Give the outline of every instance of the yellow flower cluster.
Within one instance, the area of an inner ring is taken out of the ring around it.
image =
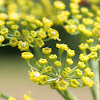
[[[79,87],[83,86],[81,87],[88,85],[86,86],[92,87],[94,83],[94,81],[92,80],[94,76],[94,72],[92,72],[90,68],[86,65],[86,61],[87,63],[89,59],[89,56],[83,53],[81,53],[79,57],[80,59],[81,60],[77,63],[76,67],[72,68],[71,69],[71,65],[75,62],[72,59],[72,58],[75,54],[75,51],[70,49],[67,45],[68,44],[58,44],[57,42],[56,46],[58,49],[59,50],[57,51],[62,50],[61,55],[60,52],[58,57],[56,54],[51,54],[52,50],[52,49],[48,47],[42,48],[42,53],[43,53],[45,58],[40,58],[37,62],[34,58],[32,59],[31,59],[33,56],[33,54],[29,52],[23,52],[22,54],[22,58],[27,59],[28,59],[28,61],[27,63],[31,68],[29,72],[29,74],[30,80],[31,80],[35,83],[41,85],[50,84],[51,88],[61,90],[59,91],[63,91],[67,89],[67,87],[71,87],[75,88]],[[67,53],[66,57],[66,65],[62,63],[62,58],[61,60],[62,53],[65,51]],[[34,62],[35,62],[36,65],[33,65],[29,62],[32,60]],[[78,79],[82,79],[83,83],[78,82],[77,78]],[[88,45],[87,43],[87,46],[83,46],[81,47],[83,48],[85,47],[87,50]],[[81,49],[84,50],[86,50],[85,49]],[[60,60],[59,58],[60,56]]]
[[[69,34],[74,35],[78,34],[81,35],[79,34],[83,35],[82,34],[86,37],[92,37],[90,36],[96,37],[100,37],[99,30],[100,32],[99,28],[100,30],[100,10],[99,6],[98,6],[94,3],[98,3],[100,1],[98,0],[87,0],[90,2],[95,4],[93,5],[92,5],[90,10],[86,7],[81,7],[80,8],[79,3],[81,0],[70,0],[70,12],[65,10],[64,7],[63,9],[59,9],[59,11],[57,15],[57,19],[58,19],[60,25],[62,25]],[[62,4],[64,3],[59,3],[60,4],[61,4],[63,8],[64,6]],[[54,4],[57,4],[57,1],[55,1]],[[71,15],[71,17],[69,20],[69,15]],[[54,7],[57,8],[57,5]],[[95,15],[97,16],[94,16]]]
[[[16,18],[15,19],[9,18],[9,13],[8,15],[4,13],[0,13],[0,45],[2,46],[6,45],[6,44],[2,44],[6,38],[7,39],[9,40],[9,44],[8,42],[7,45],[10,45],[12,47],[18,46],[18,49],[21,51],[28,51],[29,49],[29,47],[36,47],[36,46],[40,48],[45,45],[44,41],[49,41],[50,39],[59,40],[60,42],[58,30],[57,32],[56,30],[51,28],[51,27],[53,24],[52,20],[49,19],[45,17],[42,18],[42,21],[39,20],[34,17],[35,16],[30,15],[26,16],[22,21],[20,18],[17,19],[19,20],[14,20],[16,19],[17,15],[13,15],[15,16],[12,18]],[[10,7],[9,9],[11,10]],[[20,19],[21,21],[19,21]]]
[[[54,1],[53,6],[50,1],[51,0],[41,0],[42,5],[38,3],[34,4],[34,2],[30,0],[16,0],[17,3],[15,3],[15,0],[7,1],[5,3],[5,0],[0,0],[0,7],[4,7],[5,6],[6,11],[7,9],[7,14],[5,13],[0,13],[0,46],[5,46],[10,45],[11,47],[15,47],[17,46],[20,51],[24,51],[26,52],[22,52],[21,56],[26,62],[30,68],[29,75],[30,80],[32,80],[35,84],[42,85],[50,84],[51,89],[57,89],[61,91],[65,91],[68,87],[72,87],[74,88],[87,86],[91,88],[94,84],[93,78],[95,77],[94,73],[91,68],[89,68],[88,64],[89,60],[98,60],[100,52],[100,8],[95,4],[99,2],[98,0],[92,1],[94,0],[88,0],[88,2],[92,3],[96,3],[91,6],[91,10],[90,10],[86,7],[80,7],[79,4],[82,0],[70,0],[70,11],[66,10],[66,5],[61,1]],[[80,36],[80,40],[81,44],[80,43],[79,48],[81,52],[79,56],[79,60],[76,65],[77,66],[71,67],[74,63],[73,58],[71,58],[75,56],[75,51],[69,48],[67,44],[61,44],[57,43],[56,46],[58,48],[58,52],[59,56],[56,55],[58,54],[51,54],[52,50],[51,48],[47,47],[42,48],[44,46],[46,41],[48,41],[52,39],[55,40],[61,41],[61,39],[59,39],[59,32],[51,27],[55,24],[60,25],[69,33],[69,34],[74,35],[78,34]],[[30,47],[33,48],[38,47],[43,49],[42,52],[44,55],[43,59],[42,57],[37,61],[34,56],[29,49]],[[30,95],[25,94],[24,96],[24,100],[35,100],[30,97]],[[66,52],[65,64],[62,60],[62,56],[63,52]],[[95,45],[93,37],[95,37],[98,39],[98,43],[99,44]],[[8,100],[17,100],[13,97],[9,97]],[[4,40],[8,40],[9,42],[5,44]],[[78,79],[82,79],[82,83],[79,82]]]

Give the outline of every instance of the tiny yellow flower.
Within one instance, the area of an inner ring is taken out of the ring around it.
[[[50,83],[50,87],[53,89],[57,89],[57,82],[55,80]]]
[[[89,59],[88,55],[84,54],[80,54],[79,57],[80,60],[84,62],[88,61]]]
[[[25,94],[24,96],[24,100],[34,100],[34,99],[30,97],[30,95]]]
[[[55,54],[51,54],[49,57],[50,60],[55,61],[57,59],[57,55]]]
[[[94,27],[92,30],[93,36],[98,37],[100,37],[100,33],[99,35],[100,31],[99,29]]]
[[[42,39],[40,38],[36,38],[35,41],[36,47],[37,45],[40,49],[43,45],[44,47],[44,43]]]
[[[100,23],[100,17],[97,16],[95,19],[96,19],[96,21]]]
[[[39,83],[42,85],[46,84],[47,80],[47,75],[42,75],[41,74]]]
[[[78,20],[82,19],[82,15],[78,14],[75,15],[75,16]]]
[[[92,17],[94,17],[94,14],[90,12],[89,13],[88,11],[87,16],[91,18]]]
[[[33,36],[28,36],[27,35],[26,40],[28,43],[33,43],[34,41],[32,37]]]
[[[0,0],[0,6],[4,6],[5,2],[4,0]]]
[[[99,17],[100,17],[100,10],[96,10],[98,11],[96,12]]]
[[[84,7],[82,7],[81,10],[82,14],[87,14],[88,12],[88,8]]]
[[[32,23],[33,24],[30,24],[31,29],[35,30],[39,27],[37,25]]]
[[[73,64],[73,60],[71,58],[67,58],[66,61],[66,62],[68,65],[72,65]]]
[[[67,67],[63,69],[68,73],[72,72],[71,71],[71,68],[70,67]]]
[[[64,14],[61,14],[57,15],[57,17],[58,21],[62,23],[63,22],[67,20],[67,16],[63,15]]]
[[[70,79],[70,83],[71,87],[75,88],[79,86],[79,82],[75,79]]]
[[[80,6],[76,3],[71,2],[70,4],[70,8],[73,9],[78,9],[79,7]]]
[[[94,78],[94,72],[91,72],[91,69],[87,67],[84,71],[85,71],[85,74],[89,76],[93,76]]]
[[[45,17],[43,17],[42,20],[44,24],[44,25],[48,25],[50,28],[53,24],[53,21],[49,19],[48,19]]]
[[[70,49],[68,49],[67,52],[67,56],[69,57],[73,57],[75,55],[75,51]]]
[[[14,33],[14,37],[19,38],[21,35],[22,34],[18,31],[15,31]]]
[[[34,22],[38,27],[42,27],[43,25],[43,23],[39,20],[35,20],[35,22]]]
[[[90,46],[94,41],[94,40],[90,38],[87,40],[86,41]]]
[[[25,59],[30,59],[34,57],[34,55],[32,53],[28,52],[23,52],[21,55],[22,58]]]
[[[77,9],[72,9],[71,12],[73,15],[79,14],[80,11]]]
[[[47,37],[45,30],[41,28],[38,32],[38,37],[44,39]]]
[[[61,75],[63,78],[67,78],[68,77],[68,73],[66,71],[62,71],[61,74]]]
[[[25,51],[29,49],[29,46],[28,42],[24,41],[26,42],[19,41],[18,44],[18,49],[21,51]]]
[[[29,31],[27,30],[22,30],[22,34],[23,36],[27,36],[29,33]]]
[[[80,69],[76,69],[75,72],[76,75],[78,76],[82,76],[82,71]]]
[[[8,28],[3,28],[5,29],[1,29],[1,34],[5,36],[8,32]]]
[[[76,25],[66,25],[65,28],[65,30],[69,33],[73,35],[77,30],[77,29]]]
[[[94,19],[88,18],[83,18],[82,21],[83,24],[87,26],[88,25],[92,25],[94,21],[92,20]]]
[[[30,34],[33,38],[37,37],[37,33],[35,31],[31,30],[30,33]]]
[[[38,71],[32,72],[34,71],[30,72],[29,71],[30,80],[34,81],[35,82],[39,82],[40,80],[40,75],[41,75]]]
[[[100,29],[100,23],[98,22],[94,22],[94,27]]]
[[[42,59],[42,58],[38,61],[39,63],[39,65],[40,63],[43,68],[44,68],[44,66],[49,62],[45,59]]]
[[[43,72],[47,73],[51,73],[53,68],[50,66],[48,66],[44,68],[43,71]]]
[[[69,19],[67,22],[68,25],[74,25],[75,24],[75,20],[73,19]]]
[[[33,15],[29,15],[28,17],[28,14],[25,18],[26,21],[29,22],[34,22],[35,20],[34,16]]]
[[[11,13],[8,15],[8,19],[12,21],[18,21],[19,19],[19,15],[16,13]]]
[[[0,43],[1,43],[5,40],[4,37],[5,36],[0,35]]]
[[[84,62],[79,61],[78,63],[78,67],[81,68],[85,68],[86,66]]]
[[[13,30],[18,30],[19,28],[19,26],[17,25],[12,25],[11,28]]]
[[[93,61],[96,57],[97,59],[97,52],[92,52],[89,54],[89,58],[93,59]]]
[[[90,46],[90,51],[92,52],[96,52],[97,51],[97,47],[96,46],[92,46],[91,48]]]
[[[64,7],[66,7],[64,3],[60,1],[55,1],[54,4],[55,8],[58,9],[62,10],[66,8]]]
[[[50,28],[48,31],[48,36],[52,39],[56,40],[56,39],[60,41],[59,36],[58,30],[57,32],[55,29]]]
[[[9,45],[13,47],[17,46],[18,41],[17,40],[16,38],[11,38],[9,41]]]
[[[82,80],[86,86],[87,84],[88,87],[92,87],[94,85],[94,81],[89,78],[90,77],[84,77],[83,75]]]
[[[9,97],[8,100],[15,100],[17,99],[13,97]]]
[[[98,44],[96,45],[97,49],[100,49],[100,44]]]
[[[48,47],[44,47],[46,48],[42,48],[42,53],[48,55],[46,54],[50,54],[52,51],[52,49]]]
[[[25,21],[21,21],[21,25],[23,26],[27,26],[27,22]]]
[[[62,10],[61,15],[69,16],[70,14],[70,12],[66,10],[64,11],[63,12]]]
[[[96,12],[99,8],[97,5],[93,5],[91,6],[92,10]],[[92,0],[92,1],[93,1],[94,0]]]
[[[62,80],[60,80],[57,84],[57,88],[61,91],[63,91],[67,89],[67,85],[68,85],[66,81]]]
[[[10,26],[14,24],[14,21],[8,21],[7,20],[6,25]]]
[[[0,27],[5,25],[5,22],[2,20],[0,20]]]
[[[55,61],[54,64],[56,67],[61,67],[62,65],[63,64],[59,61]]]
[[[82,32],[85,28],[86,30],[86,28],[83,24],[79,24],[78,26],[78,30]]]
[[[66,50],[67,52],[68,48],[67,44],[58,44],[57,42],[56,47],[60,49],[65,50]]]
[[[7,14],[4,13],[0,13],[0,20],[6,20],[8,18]]]
[[[79,49],[83,51],[85,51],[88,47],[89,46],[85,43],[86,44],[83,43],[79,45]]]

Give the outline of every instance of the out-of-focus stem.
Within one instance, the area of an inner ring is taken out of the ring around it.
[[[94,100],[100,100],[99,93],[99,66],[98,61],[91,61],[91,68],[95,75],[94,80],[95,83],[96,81],[98,82],[94,84],[92,88],[91,86],[91,90],[93,95]]]
[[[4,93],[0,92],[0,98],[4,98],[4,99],[8,100],[9,96],[5,95]]]
[[[60,94],[61,94],[64,99],[67,100],[77,100],[77,99],[73,94],[72,96],[71,92],[67,91],[69,90],[61,91],[57,89],[56,89],[59,93]]]

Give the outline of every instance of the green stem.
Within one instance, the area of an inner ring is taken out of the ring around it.
[[[78,67],[79,66],[75,66],[71,71],[69,74],[71,74],[75,72],[75,71]]]
[[[69,90],[61,91],[57,89],[56,90],[60,93],[58,94],[62,95],[62,97],[66,100],[77,100],[76,97],[72,96],[74,95],[70,93],[72,92],[67,91]]]
[[[57,89],[56,89],[59,94],[66,100],[66,95],[61,91]]]
[[[99,70],[98,72],[99,68],[98,61],[91,61],[91,65],[92,63],[91,68],[92,69],[95,75],[94,80],[95,83],[96,81],[98,82],[94,84],[92,88],[91,86],[91,91],[93,95],[94,100],[100,100],[99,93],[100,95],[99,90]]]
[[[42,68],[39,64],[35,59],[36,58],[32,58],[33,64],[40,70],[42,70]]]
[[[33,67],[29,62],[29,61],[26,60],[26,62],[28,66],[36,71],[40,71],[39,70]]]
[[[0,92],[0,97],[5,99],[8,100],[9,96],[5,95],[4,93]]]
[[[5,44],[1,44],[0,47],[9,46],[9,43]]]
[[[100,83],[100,57],[99,59],[99,72],[98,70],[99,74],[99,83],[98,86]],[[100,98],[100,87],[99,89],[99,100]],[[100,49],[99,51],[99,57],[100,55]]]
[[[34,48],[35,53],[38,58],[43,58],[43,55],[40,49],[41,48],[35,47]]]

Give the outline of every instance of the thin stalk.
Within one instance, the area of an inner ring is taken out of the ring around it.
[[[29,62],[29,61],[26,60],[26,62],[28,66],[36,71],[40,71],[39,70],[33,67]]]
[[[57,89],[56,89],[59,94],[66,100],[67,100],[66,95],[61,91]]]
[[[98,61],[91,61],[91,65],[92,63],[91,68],[92,69],[95,75],[94,80],[95,83],[96,81],[98,82],[94,84],[92,88],[91,86],[91,91],[93,95],[94,100],[100,100],[99,93],[99,66]]]
[[[75,71],[78,67],[79,66],[75,66],[71,71],[69,74],[71,74],[75,72]]]
[[[4,93],[0,92],[0,97],[5,99],[8,100],[9,96],[5,95]]]
[[[9,43],[5,44],[1,44],[0,47],[9,46]]]
[[[35,46],[34,49],[35,53],[37,57],[38,58],[42,58],[43,56],[42,52],[41,52],[40,48],[39,48]]]
[[[56,89],[61,96],[62,94],[62,97],[66,100],[76,100],[78,99],[74,96],[72,95],[74,94],[70,94],[72,93],[67,90],[63,91],[61,91],[57,89]]]

